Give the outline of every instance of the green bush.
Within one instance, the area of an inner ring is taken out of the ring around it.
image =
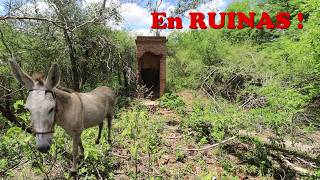
[[[183,113],[185,109],[186,106],[184,102],[181,97],[176,94],[172,93],[166,93],[159,99],[160,103],[160,106],[163,107],[169,108],[176,111],[180,113]]]

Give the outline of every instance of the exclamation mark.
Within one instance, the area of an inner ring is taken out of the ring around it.
[[[298,27],[299,29],[303,29],[303,26],[302,22],[304,18],[302,13],[300,11],[298,14],[298,19],[300,23],[299,22]]]

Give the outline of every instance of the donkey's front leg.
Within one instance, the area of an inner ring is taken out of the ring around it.
[[[78,147],[80,144],[80,135],[75,135],[73,138],[73,161],[71,170],[70,170],[72,174],[76,174],[77,170],[77,159],[78,151]]]

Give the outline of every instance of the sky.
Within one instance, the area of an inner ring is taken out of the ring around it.
[[[151,31],[152,17],[146,8],[147,7],[140,6],[132,1],[127,1],[128,3],[122,3],[120,12],[123,18],[123,22],[117,25],[112,25],[117,29],[123,29],[127,30],[133,34],[140,35],[152,35]],[[200,4],[198,9],[193,11],[199,11],[204,13],[215,10],[222,11],[234,0],[211,0],[204,4]],[[163,0],[159,8],[159,11],[170,12],[170,9],[174,9],[176,5],[176,0]],[[5,3],[8,0],[0,0],[0,15],[5,15]],[[86,4],[98,3],[103,0],[85,0]],[[37,7],[41,10],[46,8],[44,3],[39,0],[37,1],[41,3]],[[184,29],[188,29],[188,21],[185,17],[184,22]],[[166,31],[161,31],[161,35],[167,35],[173,30],[168,30]],[[118,0],[106,0],[109,1],[120,1]]]

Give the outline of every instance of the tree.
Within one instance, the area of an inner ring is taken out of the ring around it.
[[[19,86],[10,76],[10,70],[6,64],[7,59],[13,56],[18,57],[20,65],[29,71],[33,72],[46,69],[49,67],[52,61],[57,61],[61,67],[63,75],[62,84],[72,88],[77,91],[93,89],[99,83],[108,83],[113,87],[120,88],[114,81],[115,73],[119,78],[118,84],[128,87],[128,78],[132,75],[128,73],[133,66],[134,53],[133,42],[126,33],[122,34],[110,28],[110,22],[119,22],[121,19],[118,9],[120,4],[114,3],[106,4],[106,0],[99,4],[91,4],[86,6],[77,1],[62,1],[52,0],[45,3],[46,7],[42,10],[39,6],[39,2],[35,1],[31,3],[18,4],[14,4],[10,1],[5,15],[0,17],[0,59],[3,66],[0,72],[0,113],[11,122],[16,125],[31,132],[29,128],[15,114],[12,105],[16,99],[24,99],[24,95]],[[16,92],[20,92],[20,96],[15,95]],[[123,74],[124,84],[122,81],[121,74]],[[11,89],[19,89],[19,91],[14,91]]]
[[[79,71],[79,58],[77,50],[75,43],[77,37],[75,37],[75,33],[78,29],[98,23],[104,23],[105,20],[112,21],[112,20],[117,21],[119,20],[119,13],[117,10],[118,4],[111,3],[107,9],[106,6],[106,0],[104,0],[99,8],[95,5],[87,9],[83,8],[81,2],[73,1],[63,1],[53,0],[51,1],[47,1],[47,6],[50,8],[44,13],[39,13],[39,10],[37,8],[37,3],[35,0],[33,6],[35,11],[33,12],[28,11],[22,15],[20,15],[20,10],[27,7],[28,3],[27,3],[16,10],[8,9],[7,15],[0,17],[0,20],[18,20],[23,21],[25,27],[30,29],[30,25],[34,25],[33,22],[27,22],[27,20],[34,21],[40,26],[44,23],[50,23],[44,25],[46,26],[53,25],[57,28],[62,31],[66,47],[68,48],[69,59],[71,64],[72,77],[73,81],[73,89],[80,92],[81,84],[81,79]],[[10,8],[13,6],[10,2]],[[98,14],[94,13],[98,11]],[[92,13],[93,15],[89,15]],[[16,23],[12,22],[14,24]]]

